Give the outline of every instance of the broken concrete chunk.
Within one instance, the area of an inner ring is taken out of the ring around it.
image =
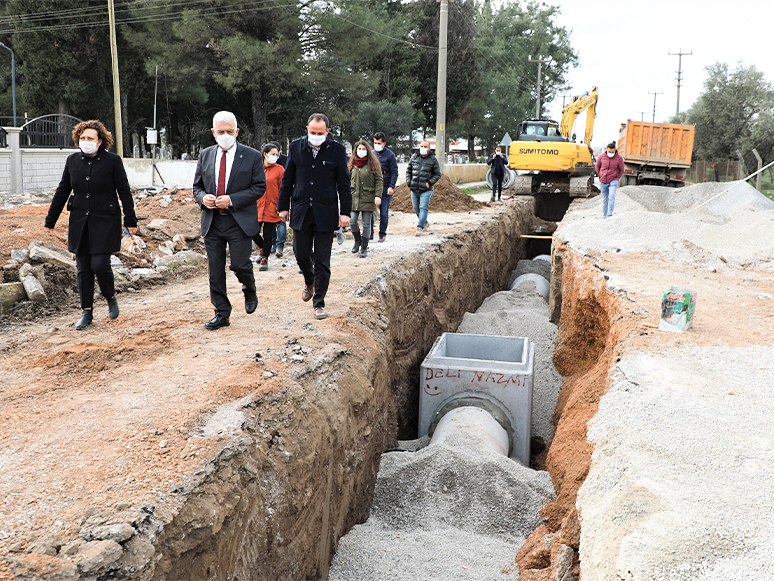
[[[146,247],[145,242],[139,236],[135,235],[128,237],[123,237],[121,243],[121,251],[128,254],[141,254]]]
[[[75,269],[76,265],[71,253],[65,249],[60,248],[47,242],[33,241],[29,247],[29,255],[30,261],[34,262],[58,264],[64,266]]]
[[[187,248],[186,237],[181,234],[175,234],[172,239],[172,241],[174,244],[174,250],[179,251],[186,250]]]
[[[105,571],[116,561],[122,556],[122,547],[116,541],[110,540],[100,540],[88,543],[81,552],[81,557],[77,564],[79,571],[85,576],[96,576]]]
[[[29,258],[29,249],[11,249],[10,254],[11,258],[19,262],[26,262]]]
[[[157,259],[154,263],[155,267],[160,269],[165,268],[171,269],[178,268],[184,264],[194,266],[204,263],[206,260],[206,256],[190,250],[185,250],[170,256],[164,256]]]
[[[167,222],[167,219],[155,219],[146,224],[146,228],[150,230],[163,230]]]
[[[40,282],[32,273],[22,278],[22,282],[27,296],[30,300],[37,302],[42,302],[47,300],[47,296]]]
[[[14,282],[10,283],[0,283],[0,313],[7,312],[14,304],[27,298],[25,288],[22,282]]]

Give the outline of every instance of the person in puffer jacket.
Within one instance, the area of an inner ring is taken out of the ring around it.
[[[607,146],[606,152],[597,159],[595,166],[595,170],[600,180],[600,187],[602,199],[602,204],[603,218],[611,217],[613,213],[615,201],[615,194],[619,184],[619,180],[624,172],[624,161],[621,155],[617,151],[615,142],[611,142]]]
[[[418,222],[416,235],[420,236],[426,233],[428,229],[427,219],[430,199],[433,192],[433,186],[441,177],[440,164],[435,155],[430,151],[429,142],[425,140],[419,143],[419,152],[413,155],[409,161],[406,176],[406,181],[411,192],[412,205],[418,217]]]

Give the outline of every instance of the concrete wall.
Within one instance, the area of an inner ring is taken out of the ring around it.
[[[22,192],[29,192],[55,189],[61,178],[66,158],[77,149],[53,149],[21,148],[22,162]],[[11,148],[2,148],[0,152],[0,191],[9,191],[11,187]]]
[[[0,149],[0,191],[9,191],[11,182],[10,179],[10,148]]]
[[[54,190],[62,178],[63,171],[67,157],[78,150],[73,148],[69,149],[42,149],[22,148],[22,175],[24,192],[48,190]]]
[[[191,189],[193,183],[197,161],[169,160],[160,160],[156,162],[157,173],[153,171],[151,159],[142,159],[124,158],[124,164],[131,187],[165,186],[170,187],[174,186]]]

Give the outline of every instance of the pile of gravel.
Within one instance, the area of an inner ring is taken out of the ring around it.
[[[574,249],[593,255],[606,252],[636,252],[659,253],[667,259],[700,261],[710,269],[741,268],[753,267],[774,270],[774,203],[744,183],[689,215],[684,212],[722,191],[727,184],[706,183],[677,189],[648,186],[626,186],[617,192],[615,211],[612,217],[603,220],[601,216],[601,200],[594,198],[580,205],[567,215],[556,231],[555,240],[571,241]]]
[[[552,418],[562,384],[562,378],[555,368],[553,362],[554,345],[558,328],[548,320],[548,305],[540,295],[521,289],[510,291],[502,291],[487,298],[475,314],[466,313],[457,331],[461,333],[524,337],[529,338],[535,345],[533,388],[532,436],[541,438],[545,444],[549,445],[553,437],[554,428]]]
[[[532,470],[502,455],[484,450],[474,436],[455,435],[414,452],[393,452],[383,454],[370,517],[365,524],[356,526],[341,540],[332,564],[329,579],[333,581],[361,581],[365,579],[449,579],[490,580],[501,576],[503,568],[513,563],[516,554],[528,535],[541,524],[540,509],[555,498],[551,480],[547,472]]]

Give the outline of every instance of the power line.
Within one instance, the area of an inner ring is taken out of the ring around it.
[[[437,51],[438,47],[429,46],[402,39],[396,38],[380,32],[369,28],[359,24],[344,17],[335,13],[331,13],[336,17],[352,25],[362,29],[378,35],[395,41],[404,43],[414,47],[417,47],[429,49]]]
[[[251,2],[243,2],[242,7],[229,10],[220,10],[216,7],[201,10],[200,15],[216,15],[221,16],[238,13],[270,10],[278,8],[296,7],[296,4],[274,4],[267,6],[253,6],[281,0],[255,0]],[[0,34],[12,34],[30,32],[48,32],[65,29],[73,29],[106,26],[110,23],[106,20],[85,22],[44,26],[36,26],[28,28],[0,30]],[[173,20],[179,20],[187,10],[182,10],[163,14],[156,14],[116,19],[116,24],[136,24],[150,22],[157,22]],[[176,4],[180,6],[193,4],[194,2]],[[254,5],[246,9],[245,5]]]

